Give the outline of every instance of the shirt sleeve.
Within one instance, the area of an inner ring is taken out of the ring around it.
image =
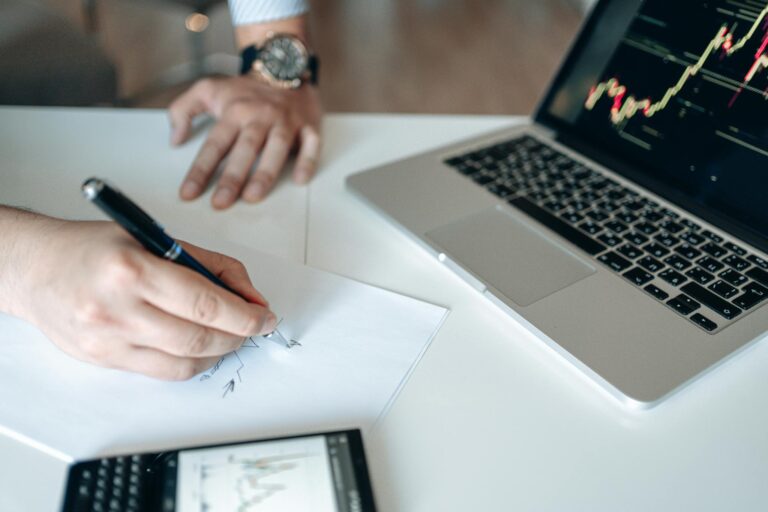
[[[286,18],[295,17],[306,13],[309,9],[308,0],[228,0],[232,20],[234,25],[239,25],[255,23],[262,23]]]

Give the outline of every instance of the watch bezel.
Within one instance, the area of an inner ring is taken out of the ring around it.
[[[282,79],[275,76],[272,73],[266,66],[261,58],[257,58],[252,65],[252,69],[259,77],[263,78],[266,82],[275,87],[285,89],[297,89],[303,84],[309,65],[310,53],[305,43],[299,38],[293,34],[279,33],[269,34],[263,45],[259,48],[260,55],[278,40],[287,39],[299,50],[304,61],[304,68],[300,76],[289,79]]]

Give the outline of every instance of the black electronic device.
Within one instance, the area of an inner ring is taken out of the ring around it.
[[[249,510],[270,510],[328,512],[374,512],[375,508],[360,430],[347,430],[233,443],[191,447],[168,451],[134,454],[77,462],[70,467],[62,512],[207,512]]]

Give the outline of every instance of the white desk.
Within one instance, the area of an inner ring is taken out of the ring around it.
[[[249,245],[315,266],[449,307],[453,311],[389,414],[366,439],[377,503],[383,511],[437,511],[516,510],[535,511],[766,510],[768,499],[768,343],[759,344],[687,390],[652,411],[631,413],[611,401],[512,320],[508,319],[344,189],[344,177],[369,166],[520,120],[512,118],[332,115],[325,120],[326,146],[323,169],[307,192],[284,181],[268,202],[255,207],[242,205],[227,213],[212,213],[204,202],[184,206],[202,229],[215,229],[225,217],[230,230],[221,236],[245,237]],[[33,201],[31,185],[45,175],[61,186],[75,185],[88,173],[112,177],[153,210],[174,207],[175,188],[200,139],[182,150],[168,150],[164,113],[156,111],[108,111],[0,109],[0,202],[17,202],[20,197],[43,211],[56,213],[57,190]],[[9,439],[0,439],[0,511],[56,511],[65,465]],[[169,173],[139,188],[148,168]],[[308,203],[309,219],[305,226],[303,209]]]

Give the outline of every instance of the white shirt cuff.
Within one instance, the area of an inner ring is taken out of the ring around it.
[[[234,26],[255,23],[263,23],[276,20],[299,16],[306,13],[309,9],[308,0],[229,0],[230,12]]]

